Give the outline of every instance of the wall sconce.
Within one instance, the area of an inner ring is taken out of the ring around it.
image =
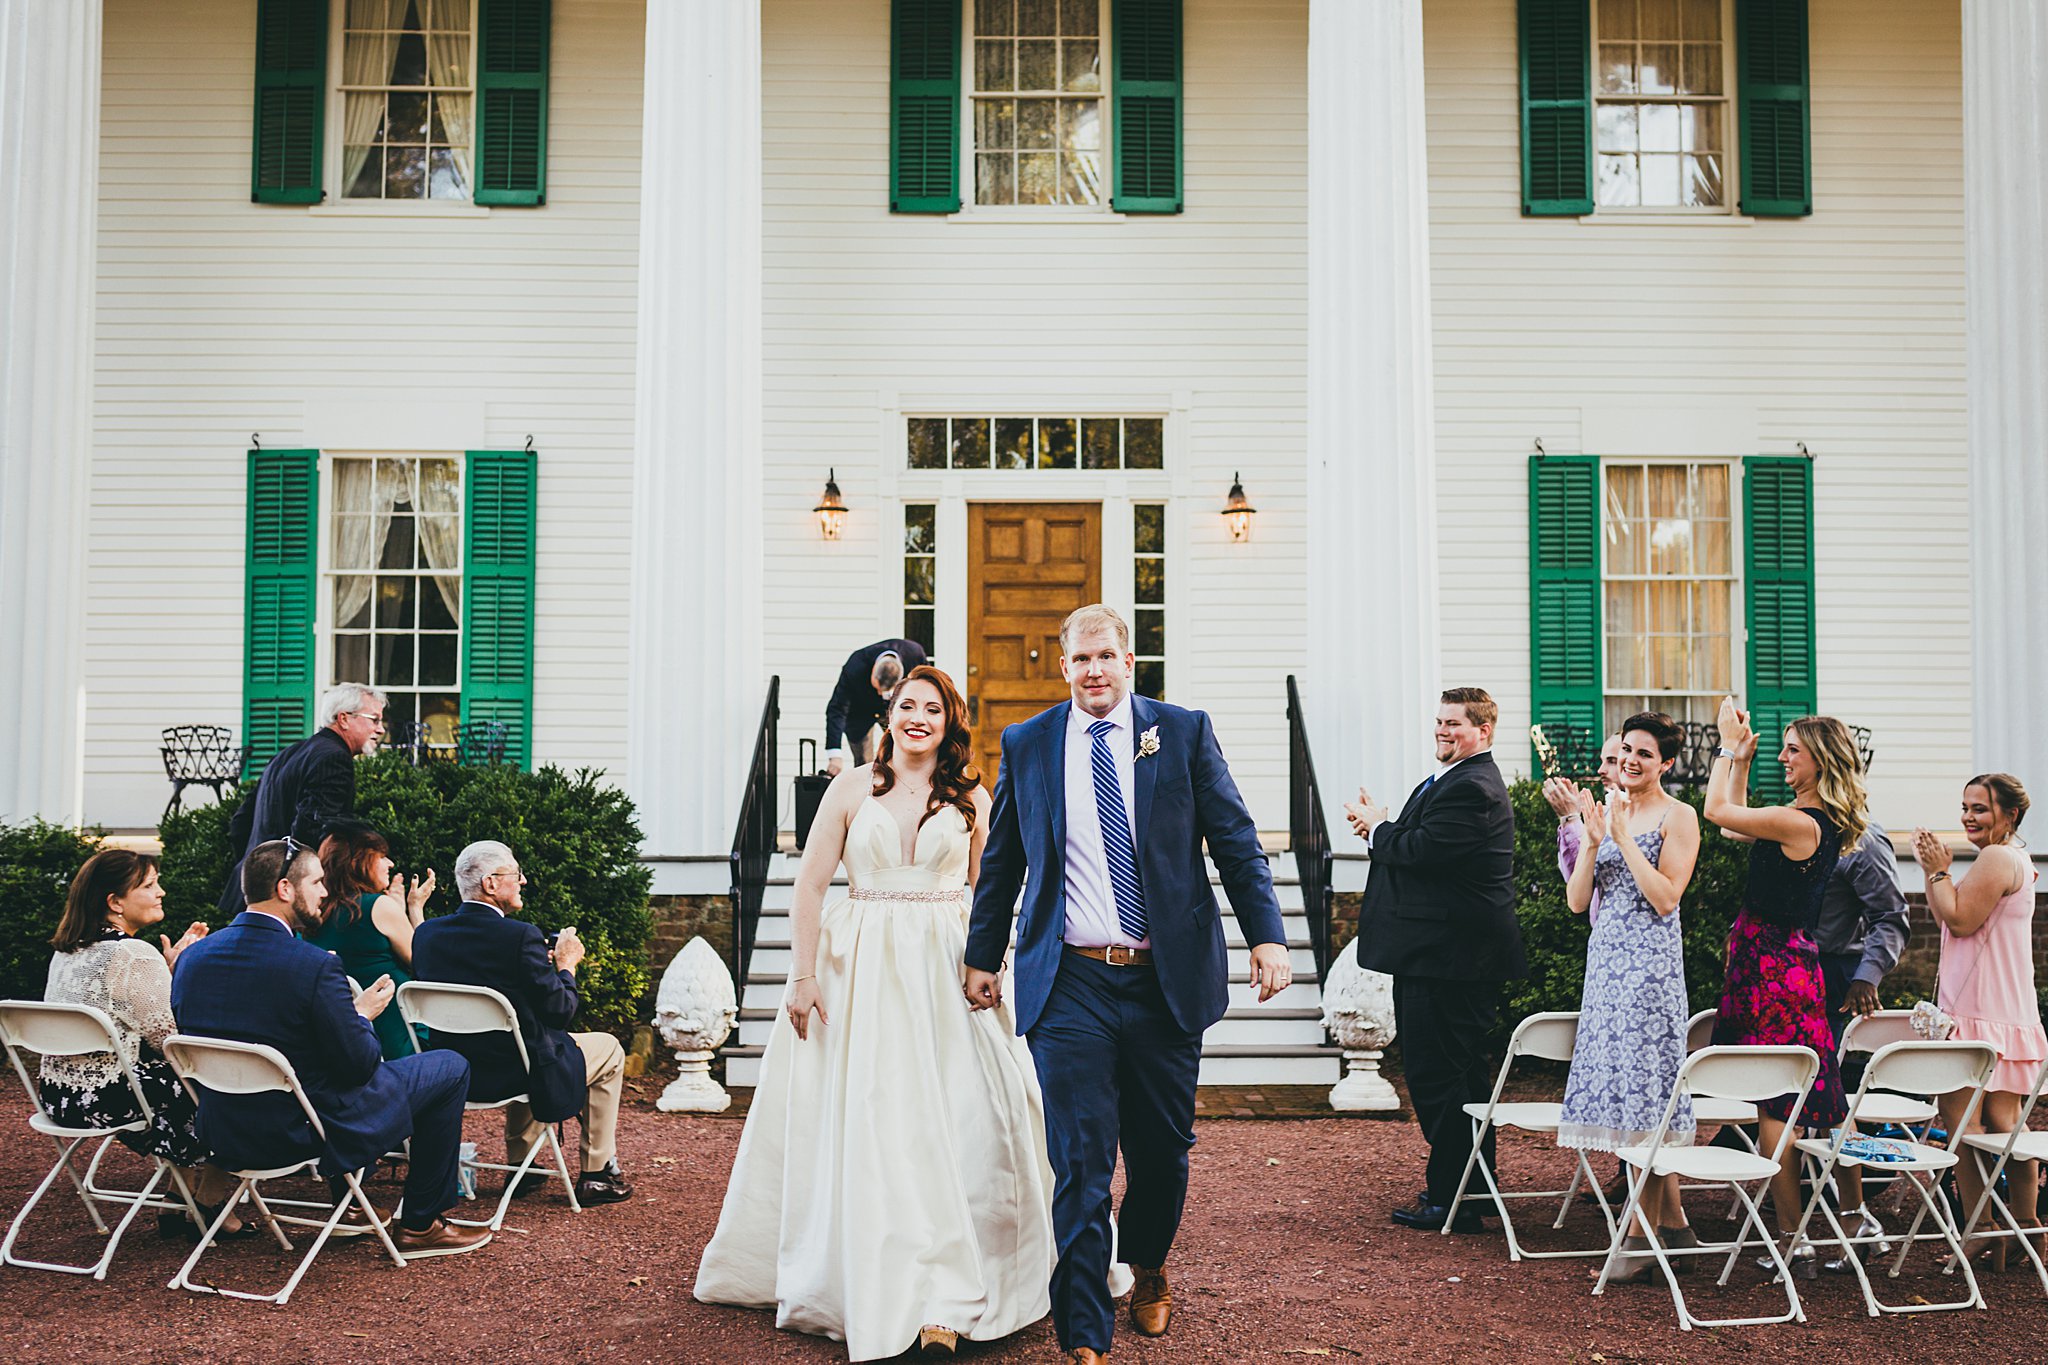
[[[1250,505],[1241,482],[1241,475],[1233,474],[1233,483],[1226,498],[1226,505],[1221,514],[1228,524],[1232,541],[1242,543],[1248,540],[1252,517],[1256,514],[1256,509]]]
[[[828,471],[828,477],[819,503],[813,510],[818,520],[822,538],[828,541],[835,541],[840,538],[847,512],[840,489],[836,482],[836,469]]]

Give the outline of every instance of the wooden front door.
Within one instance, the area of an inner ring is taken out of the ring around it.
[[[968,645],[967,692],[975,726],[977,761],[986,784],[994,787],[1003,729],[1069,697],[1060,667],[1059,627],[1070,611],[1101,599],[1101,507],[1099,503],[977,503],[969,505]]]

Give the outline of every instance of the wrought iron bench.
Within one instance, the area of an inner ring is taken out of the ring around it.
[[[226,727],[205,725],[180,725],[163,729],[160,750],[166,773],[172,784],[172,793],[163,814],[165,819],[181,808],[184,789],[194,784],[210,787],[219,801],[226,801],[238,786],[243,763],[244,749],[233,744],[233,732]]]

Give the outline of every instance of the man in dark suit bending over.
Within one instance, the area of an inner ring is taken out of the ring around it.
[[[827,705],[824,744],[828,774],[836,776],[842,769],[847,750],[856,766],[868,761],[867,738],[871,729],[880,721],[886,698],[908,671],[929,662],[925,649],[914,640],[891,638],[860,648],[848,656]]]
[[[1490,751],[1498,707],[1482,688],[1453,688],[1442,693],[1434,732],[1438,770],[1416,787],[1395,819],[1361,788],[1359,801],[1346,807],[1347,817],[1370,849],[1370,870],[1361,908],[1357,953],[1361,966],[1393,976],[1397,1031],[1412,1105],[1429,1148],[1426,1189],[1413,1205],[1393,1209],[1394,1222],[1435,1231],[1454,1215],[1449,1207],[1472,1149],[1471,1124],[1461,1106],[1487,1099],[1493,1078],[1485,1044],[1495,1024],[1500,983],[1526,974],[1513,874],[1514,820],[1506,785]],[[1480,1213],[1468,1210],[1455,1216],[1453,1231],[1480,1231]],[[1491,1166],[1493,1137],[1487,1134],[1481,1158]]]

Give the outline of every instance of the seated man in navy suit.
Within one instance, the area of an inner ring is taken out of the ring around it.
[[[313,852],[282,838],[257,845],[243,861],[242,877],[249,910],[180,953],[173,978],[171,1007],[181,1033],[273,1046],[289,1060],[325,1132],[322,1142],[294,1098],[282,1092],[239,1095],[201,1091],[197,1132],[222,1166],[272,1167],[318,1155],[321,1170],[336,1187],[342,1174],[367,1168],[409,1137],[411,1146],[396,1246],[408,1258],[461,1254],[488,1243],[489,1231],[457,1228],[441,1216],[457,1202],[457,1170],[468,1066],[450,1054],[423,1054],[386,1062],[370,1020],[392,1003],[392,979],[382,976],[354,1002],[338,958],[295,937],[318,916],[325,894],[323,867]],[[358,1210],[339,1230],[369,1232]]]
[[[464,848],[454,870],[463,902],[456,913],[429,920],[414,931],[412,971],[418,980],[489,987],[502,993],[512,1005],[532,1068],[523,1069],[513,1040],[504,1034],[432,1034],[429,1047],[459,1052],[470,1061],[470,1098],[489,1102],[524,1092],[532,1103],[508,1105],[505,1112],[507,1161],[516,1167],[542,1135],[543,1126],[580,1113],[582,1137],[577,1201],[584,1206],[628,1200],[633,1192],[615,1165],[616,1121],[623,1080],[624,1049],[611,1034],[566,1032],[581,1006],[574,973],[586,950],[572,927],[562,930],[552,951],[536,925],[508,916],[524,908],[520,889],[526,881],[509,847],[496,841],[479,841]],[[515,1198],[539,1188],[548,1177],[535,1172],[522,1180]]]

